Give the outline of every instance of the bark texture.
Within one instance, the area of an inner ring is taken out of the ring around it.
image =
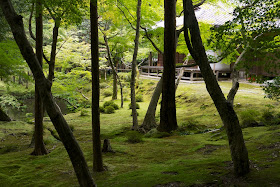
[[[11,121],[10,117],[1,109],[1,106],[0,108],[0,121],[7,121],[7,122]]]
[[[175,98],[175,69],[176,47],[176,19],[175,21],[176,15],[176,0],[165,0],[164,3],[165,14],[164,15],[165,24],[164,31],[164,56],[163,63],[164,69],[162,77],[163,81],[161,109],[160,114],[160,124],[157,129],[160,131],[170,132],[171,131],[177,129],[176,109]]]
[[[35,155],[44,155],[48,153],[47,149],[45,147],[43,139],[43,130],[44,132],[43,125],[43,120],[44,112],[43,103],[39,93],[39,91],[38,87],[35,83],[35,120],[34,141],[34,151],[30,154]],[[36,3],[36,56],[39,62],[41,67],[42,67],[43,59],[43,29],[42,8],[42,4],[41,0],[37,0]]]
[[[98,172],[100,172],[104,170],[102,158],[101,146],[100,131],[100,117],[99,100],[100,96],[99,79],[99,58],[98,37],[98,21],[97,4],[97,0],[91,0],[90,5],[90,9],[91,31],[91,55],[92,83],[92,126],[93,148],[93,171]]]
[[[137,7],[137,18],[136,33],[134,43],[135,44],[133,57],[132,64],[131,83],[130,85],[131,89],[131,106],[132,110],[133,122],[132,130],[137,130],[138,128],[138,123],[136,106],[135,91],[135,82],[137,64],[136,60],[137,58],[139,42],[140,30],[141,11],[141,7],[142,1],[140,0],[138,0]]]
[[[206,84],[207,91],[208,91],[219,113],[225,127],[227,134],[230,148],[231,152],[231,156],[234,164],[234,171],[237,176],[243,176],[249,172],[249,164],[248,153],[245,145],[241,128],[239,124],[238,118],[231,104],[226,100],[209,64],[201,38],[200,33],[199,27],[196,19],[193,7],[192,0],[184,0],[184,11],[185,15],[184,18],[185,32],[184,36],[189,50],[194,59],[199,66],[203,77]],[[191,42],[189,39],[189,33],[191,37]]]
[[[1,0],[0,3],[1,8],[6,19],[10,26],[16,42],[24,58],[28,64],[33,74],[36,83],[39,89],[40,95],[43,99],[43,102],[47,112],[61,139],[66,149],[71,160],[73,166],[80,185],[86,187],[91,186],[95,186],[95,184],[88,169],[88,167],[80,147],[74,137],[71,130],[68,125],[63,116],[59,108],[55,102],[53,98],[50,90],[51,86],[50,82],[46,79],[41,68],[37,58],[31,46],[26,37],[23,24],[22,16],[16,14],[10,0]]]

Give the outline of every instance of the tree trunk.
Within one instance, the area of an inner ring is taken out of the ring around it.
[[[248,153],[245,145],[241,128],[239,124],[238,118],[232,106],[225,98],[213,72],[208,61],[206,53],[201,39],[199,27],[196,19],[193,7],[192,0],[184,0],[184,11],[185,15],[184,20],[185,31],[184,35],[189,50],[194,59],[199,66],[203,77],[206,84],[206,87],[219,113],[225,127],[227,134],[233,162],[234,166],[234,171],[237,176],[243,176],[249,172],[249,164]],[[190,31],[191,43],[188,37],[189,35],[188,31]]]
[[[152,96],[149,106],[144,119],[143,124],[139,127],[145,132],[147,132],[153,128],[157,127],[157,125],[155,119],[155,115],[158,102],[159,99],[162,92],[162,77],[157,84],[157,85]]]
[[[91,174],[88,169],[86,161],[78,143],[75,139],[71,130],[64,118],[63,115],[54,100],[51,93],[51,84],[45,77],[38,60],[35,55],[31,46],[26,37],[23,24],[22,16],[16,14],[10,0],[1,0],[0,5],[7,21],[9,24],[17,44],[24,58],[28,64],[33,74],[36,83],[39,89],[40,95],[43,100],[45,108],[61,139],[68,153],[74,168],[77,177],[80,185],[85,187],[96,186],[92,178]]]
[[[91,62],[92,76],[92,126],[93,148],[93,171],[98,172],[104,171],[101,148],[100,129],[100,117],[99,100],[100,96],[99,77],[99,58],[98,37],[98,19],[97,4],[97,0],[91,0],[90,3],[90,10],[91,32],[91,54],[92,58]]]
[[[163,63],[164,69],[162,77],[163,80],[162,97],[160,116],[160,124],[157,129],[160,131],[169,132],[173,130],[177,129],[176,109],[175,98],[175,69],[176,47],[176,10],[175,12],[176,6],[176,0],[165,0],[164,3],[165,12],[164,16],[165,20],[164,37],[164,58]]]
[[[113,91],[112,100],[116,100],[117,98],[117,75],[115,71],[111,71],[113,72]]]
[[[235,63],[234,64],[232,72],[232,87],[227,97],[227,101],[231,103],[232,106],[234,103],[234,99],[239,87],[239,72],[236,68],[237,65],[242,59],[247,50],[246,51],[246,47],[237,59]]]
[[[43,103],[39,93],[38,87],[36,83],[35,84],[35,120],[34,141],[34,149],[32,153],[30,154],[35,155],[44,155],[48,153],[48,152],[45,147],[43,139],[43,130],[44,132],[43,125],[43,118],[44,112]],[[41,0],[37,0],[36,3],[36,56],[39,62],[41,67],[42,67],[43,45],[43,30],[42,9],[42,4]]]
[[[107,52],[108,58],[109,63],[112,69],[114,81],[113,86],[114,87],[114,85],[116,88],[114,88],[113,87],[113,94],[114,96],[114,91],[115,89],[117,93],[117,90],[117,85],[115,85],[115,80],[116,82],[117,80],[120,86],[121,98],[121,108],[123,108],[123,87],[121,81],[119,77],[116,69],[114,65],[113,64],[111,55],[110,50],[108,43],[108,40],[106,35],[103,31],[102,34],[103,32],[103,36]],[[116,93],[115,93],[116,95],[118,94]],[[106,72],[106,68],[105,71]],[[104,74],[106,75],[106,73]],[[113,97],[112,98],[113,100]],[[117,97],[116,98],[117,100]]]
[[[11,121],[10,117],[1,109],[1,106],[0,108],[0,121],[7,121],[7,122]]]
[[[53,39],[52,43],[51,54],[49,64],[49,69],[48,80],[50,80],[52,84],[54,77],[55,64],[56,58],[56,52],[58,37],[58,33],[59,35],[58,31],[60,26],[60,19],[55,19],[57,20],[53,20],[55,21],[55,25],[53,29]]]
[[[136,59],[137,61],[138,48],[139,44],[139,40],[140,32],[139,34],[141,15],[141,5],[142,1],[140,0],[138,0],[137,7],[137,18],[136,33],[134,43],[135,44],[133,57],[132,64],[131,82],[130,86],[131,88],[131,104],[133,120],[132,130],[137,130],[138,128],[138,123],[136,106],[135,91],[135,81],[137,64]]]

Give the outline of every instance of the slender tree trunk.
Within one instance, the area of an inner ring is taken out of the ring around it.
[[[148,108],[143,122],[140,128],[144,130],[145,133],[153,128],[157,127],[157,125],[155,119],[155,115],[158,102],[159,99],[162,92],[162,82],[163,84],[162,77],[157,84],[157,85],[153,94]]]
[[[138,123],[136,106],[135,93],[135,81],[137,64],[136,59],[137,61],[138,48],[139,44],[139,40],[140,32],[139,34],[141,15],[141,5],[142,1],[140,0],[138,0],[137,7],[137,18],[136,33],[134,43],[135,44],[133,57],[132,64],[131,82],[130,86],[131,88],[131,106],[132,110],[133,122],[132,130],[137,130],[138,128]]]
[[[237,59],[235,63],[234,64],[232,72],[232,87],[227,97],[227,101],[231,103],[232,106],[234,103],[234,99],[239,87],[239,72],[236,68],[237,65],[242,59],[247,50],[245,48],[243,51]]]
[[[75,139],[71,130],[64,118],[63,115],[54,100],[51,93],[51,86],[50,82],[46,79],[44,75],[38,60],[35,55],[31,46],[26,37],[26,36],[23,24],[22,16],[16,14],[10,0],[1,0],[0,5],[4,15],[11,28],[13,35],[18,46],[23,56],[31,70],[33,74],[36,83],[39,89],[40,95],[43,99],[44,105],[48,114],[58,133],[67,151],[72,163],[77,177],[79,182],[80,186],[86,187],[95,186],[95,184],[89,171],[86,161],[78,143]]]
[[[58,31],[60,26],[60,19],[56,18],[58,19],[54,20],[55,21],[55,25],[53,29],[53,39],[52,43],[51,54],[49,64],[49,68],[48,81],[49,79],[52,83],[53,82],[54,76],[55,65],[56,57],[56,53],[58,38],[58,33],[59,35]]]
[[[101,146],[100,131],[100,119],[99,100],[100,96],[99,77],[99,58],[98,37],[98,19],[97,4],[97,0],[91,0],[90,3],[90,10],[91,32],[91,54],[92,58],[91,62],[92,72],[92,126],[93,148],[93,171],[98,172],[100,172],[104,170],[102,158]]]
[[[9,121],[7,122],[11,121],[10,117],[1,109],[1,106],[0,108],[0,121]]]
[[[35,121],[34,142],[34,151],[30,154],[35,155],[44,155],[48,153],[48,152],[45,147],[43,139],[43,130],[44,132],[43,125],[43,117],[44,113],[43,104],[42,100],[40,96],[38,87],[36,83],[35,84]],[[41,67],[42,67],[43,45],[43,30],[42,9],[42,4],[41,0],[37,0],[36,3],[36,56],[39,62]]]
[[[103,36],[107,52],[108,58],[109,63],[112,69],[114,80],[113,86],[116,87],[116,88],[113,88],[113,94],[114,96],[114,91],[115,89],[117,93],[117,86],[116,84],[115,86],[115,81],[117,81],[119,83],[121,95],[121,108],[123,108],[123,86],[119,77],[116,69],[114,65],[113,64],[111,55],[110,50],[108,43],[108,40],[106,34],[102,32],[103,34]],[[116,93],[115,93],[116,95],[118,94]],[[106,70],[105,71],[106,73]],[[117,97],[116,98],[117,100]]]
[[[117,75],[115,71],[111,71],[113,72],[113,91],[112,100],[116,100],[117,98]]]
[[[205,50],[201,39],[199,27],[196,19],[193,7],[192,0],[184,0],[184,11],[185,15],[184,19],[185,31],[184,35],[189,50],[191,54],[200,68],[203,77],[206,84],[206,87],[219,113],[225,127],[227,134],[233,162],[234,166],[234,171],[237,176],[243,176],[249,172],[249,164],[248,153],[245,145],[241,128],[239,124],[238,118],[234,110],[232,105],[226,100],[209,64]],[[191,43],[188,37],[189,35],[188,31],[190,31]]]
[[[165,17],[164,40],[164,58],[163,62],[164,68],[162,79],[163,79],[162,100],[161,104],[160,119],[160,124],[157,129],[160,131],[170,132],[171,131],[177,129],[176,109],[175,98],[175,69],[176,47],[176,10],[175,12],[176,6],[176,0],[165,0],[164,3],[165,13],[164,17]]]

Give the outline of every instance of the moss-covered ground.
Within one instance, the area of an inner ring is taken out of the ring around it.
[[[227,139],[223,130],[216,130],[223,126],[220,118],[202,82],[194,84],[180,84],[176,94],[177,106],[177,116],[179,127],[178,131],[174,132],[169,137],[157,138],[144,136],[141,143],[128,143],[126,135],[132,124],[131,112],[128,108],[129,101],[125,101],[124,108],[117,110],[112,114],[101,114],[101,139],[109,138],[113,149],[116,153],[103,153],[103,160],[107,171],[100,173],[93,173],[94,179],[99,187],[112,187],[185,186],[280,186],[280,125],[243,128],[243,132],[249,154],[251,166],[251,171],[247,176],[240,178],[235,178],[232,173],[233,169]],[[67,154],[62,144],[51,135],[47,128],[54,129],[49,119],[45,117],[45,143],[50,153],[47,155],[35,157],[30,155],[33,149],[29,147],[33,131],[33,125],[22,121],[0,122],[0,186],[79,186]],[[262,113],[268,111],[276,115],[280,112],[278,103],[265,98],[262,90],[259,86],[242,83],[235,99],[235,108],[238,115],[249,109],[257,111],[259,115],[254,117],[257,122],[263,120]],[[92,168],[91,116],[81,116],[79,112],[65,115],[66,120],[74,129],[74,134],[81,146],[90,168]],[[143,102],[139,102],[139,125],[142,122],[153,90],[156,85],[156,81],[141,79],[137,93],[143,96]],[[225,94],[230,90],[231,82],[221,82],[220,84]],[[102,102],[111,99],[102,97]],[[120,99],[115,101],[120,106]],[[160,116],[157,112],[157,121]]]

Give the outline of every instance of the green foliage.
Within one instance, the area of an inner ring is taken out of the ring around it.
[[[115,111],[114,107],[110,105],[110,106],[103,107],[105,108],[105,112],[106,114],[110,114],[115,113]]]
[[[136,131],[128,131],[126,134],[127,142],[132,143],[139,143],[143,141],[143,135],[140,133]]]
[[[255,65],[263,65],[265,62],[264,69],[270,73],[276,73],[275,70],[279,69],[279,63],[274,63],[279,57],[279,53],[278,49],[279,43],[279,24],[277,23],[279,16],[280,9],[278,0],[270,0],[256,1],[254,2],[246,0],[240,0],[235,2],[236,6],[233,13],[233,20],[227,22],[223,25],[218,27],[213,27],[211,36],[209,40],[209,44],[211,48],[217,51],[222,51],[220,57],[224,58],[224,62],[235,62],[243,50],[245,53],[237,67],[238,68],[242,67],[248,69],[252,68]]]
[[[137,102],[136,105],[136,109],[140,109],[140,106]],[[129,105],[129,109],[133,109],[131,107],[131,102]]]
[[[17,98],[12,95],[7,94],[5,95],[0,96],[0,104],[1,108],[5,108],[4,109],[8,107],[10,107],[20,110],[22,107],[21,103],[17,100]]]
[[[143,95],[136,95],[135,99],[137,103],[138,102],[143,102],[144,100],[143,99]]]
[[[265,97],[266,97],[273,100],[280,101],[280,77],[277,77],[275,78],[271,81],[266,83],[266,84],[263,88],[264,91],[266,95]]]
[[[122,81],[130,83],[131,81],[131,73],[125,73],[121,72],[119,73],[118,74],[119,77]]]
[[[3,41],[0,41],[0,63],[1,61],[0,70],[0,77],[4,78],[4,80],[10,80],[8,79],[9,77],[7,76],[14,75],[21,76],[25,78],[28,78],[27,73],[26,73],[28,69],[27,70],[27,65],[24,60],[15,41],[11,40],[7,40]]]
[[[107,89],[103,91],[102,94],[104,97],[109,97],[113,95],[113,93],[111,89]]]

